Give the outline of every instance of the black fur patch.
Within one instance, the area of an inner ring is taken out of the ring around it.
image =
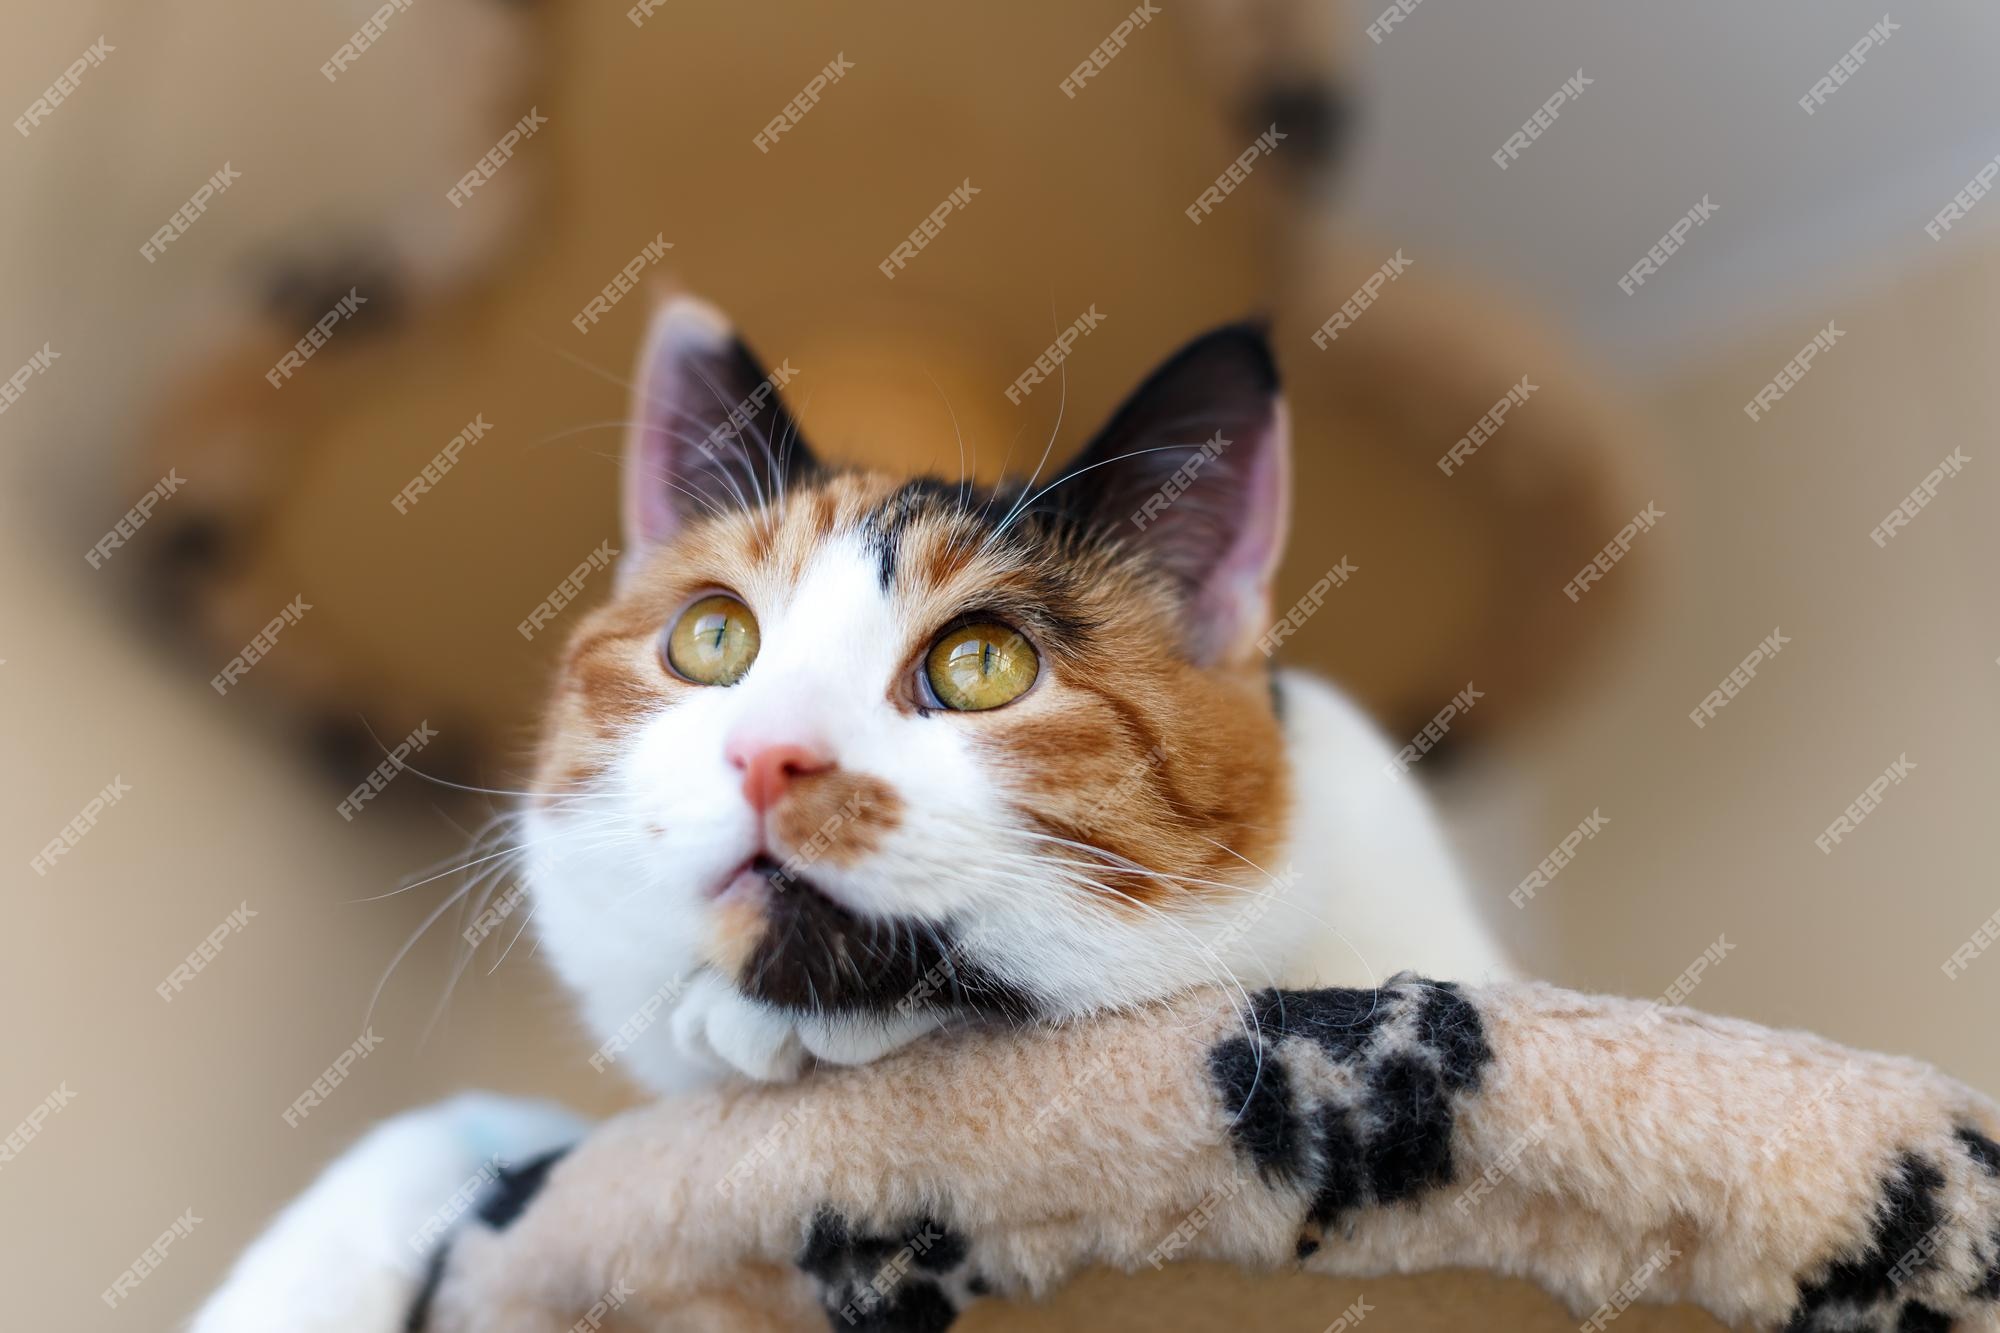
[[[1485,1040],[1483,1026],[1476,1010],[1466,1001],[1455,983],[1434,983],[1426,990],[1418,1017],[1420,1038],[1437,1053],[1446,1085],[1454,1092],[1477,1088],[1484,1067],[1492,1061],[1493,1055]]]
[[[819,1286],[831,1329],[855,1329],[867,1333],[942,1333],[955,1322],[960,1305],[949,1288],[955,1284],[968,1296],[984,1293],[987,1285],[975,1274],[961,1274],[971,1250],[967,1239],[940,1226],[932,1217],[919,1217],[886,1233],[864,1232],[832,1209],[823,1209],[814,1217],[796,1262]]]
[[[498,1167],[494,1187],[482,1198],[477,1210],[478,1219],[496,1230],[504,1230],[517,1219],[543,1187],[549,1172],[557,1162],[567,1155],[569,1148],[565,1147],[542,1154],[519,1167]]]
[[[424,1333],[429,1325],[431,1311],[450,1251],[448,1243],[438,1247],[428,1258],[424,1278],[405,1318],[402,1333]]]
[[[1901,1287],[1913,1276],[1935,1269],[1940,1226],[1946,1219],[1941,1197],[1947,1180],[1935,1164],[1913,1153],[1904,1153],[1882,1182],[1868,1246],[1862,1253],[1835,1260],[1816,1281],[1800,1284],[1798,1302],[1786,1327],[1788,1333],[1818,1333],[1852,1329],[1943,1329],[1952,1321],[1926,1305],[1905,1299]]]
[[[518,1167],[498,1167],[494,1186],[482,1196],[474,1214],[480,1222],[497,1230],[503,1230],[515,1222],[544,1185],[549,1171],[571,1149],[564,1147],[543,1154]],[[448,1238],[428,1256],[425,1275],[403,1325],[403,1333],[424,1333],[450,1251],[450,1242]]]
[[[931,477],[920,477],[904,484],[868,516],[863,525],[878,556],[878,583],[885,593],[894,584],[903,530],[917,517],[942,515],[960,519],[971,519],[990,532],[992,525],[988,520],[996,514],[992,492]],[[997,512],[1006,512],[1003,505]]]
[[[1971,1156],[1988,1175],[2000,1175],[2000,1144],[1970,1126],[1960,1126],[1955,1131],[1955,1135]]]
[[[1295,1112],[1289,1073],[1266,1045],[1238,1036],[1218,1044],[1210,1053],[1211,1075],[1221,1092],[1224,1109],[1231,1115],[1231,1135],[1265,1173],[1296,1181],[1305,1170],[1311,1146]]]
[[[1219,1042],[1210,1054],[1211,1073],[1237,1145],[1270,1177],[1305,1187],[1310,1221],[1324,1227],[1357,1208],[1406,1202],[1453,1180],[1454,1099],[1475,1089],[1492,1057],[1478,1012],[1455,988],[1412,980],[1378,990],[1343,988],[1297,991],[1267,990],[1252,997],[1249,1014],[1258,1038],[1233,1035]],[[1308,1063],[1323,1059],[1350,1072],[1331,1092],[1307,1092],[1328,1080],[1307,1077]]]
[[[742,975],[741,988],[751,997],[793,1012],[889,1015],[909,1008],[1023,1021],[1034,1016],[1038,1008],[1030,995],[964,957],[948,923],[889,917],[861,917],[847,910],[800,878],[794,877],[772,894],[765,927]]]

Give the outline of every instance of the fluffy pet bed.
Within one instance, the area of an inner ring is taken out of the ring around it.
[[[1378,990],[1264,991],[1244,1010],[1219,991],[1030,1037],[975,1033],[928,1041],[864,1069],[823,1071],[802,1083],[674,1100],[611,1120],[566,1155],[518,1166],[443,1253],[411,1327],[431,1333],[516,1333],[605,1328],[664,1330],[944,1330],[980,1297],[1043,1294],[1087,1266],[1139,1269],[1207,1258],[1266,1273],[1297,1269],[1348,1277],[1467,1266],[1531,1278],[1567,1302],[1595,1333],[1637,1302],[1691,1301],[1736,1326],[1815,1330],[2000,1329],[2000,1108],[1918,1062],[1854,1052],[1809,1035],[1525,983],[1466,989],[1403,977]],[[1331,1325],[1350,1329],[1369,1313],[1363,1299]]]

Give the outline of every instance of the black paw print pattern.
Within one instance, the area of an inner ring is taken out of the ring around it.
[[[1960,1320],[1995,1317],[2000,1296],[2000,1144],[1970,1126],[1958,1126],[1934,1143],[1900,1152],[1882,1177],[1864,1243],[1855,1250],[1830,1257],[1819,1270],[1800,1276],[1797,1303],[1786,1326],[1787,1333],[1922,1333],[1958,1328]]]
[[[1452,1138],[1455,1098],[1476,1089],[1492,1056],[1479,1014],[1454,986],[1403,976],[1381,989],[1266,990],[1251,998],[1250,1035],[1238,1034],[1216,1044],[1209,1065],[1236,1143],[1270,1183],[1303,1189],[1312,1199],[1298,1250],[1302,1257],[1318,1248],[1317,1234],[1354,1209],[1409,1200],[1453,1181]]]
[[[831,1329],[839,1333],[939,1333],[951,1326],[960,1311],[989,1288],[969,1265],[970,1242],[926,1215],[874,1231],[830,1209],[822,1209],[813,1219],[796,1263],[818,1284]]]

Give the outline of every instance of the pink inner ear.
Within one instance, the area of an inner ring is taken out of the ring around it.
[[[1201,665],[1214,665],[1244,657],[1270,625],[1272,581],[1284,550],[1289,521],[1289,426],[1287,405],[1279,398],[1263,431],[1247,442],[1250,472],[1242,489],[1244,510],[1233,540],[1201,581],[1191,605],[1194,656]]]
[[[672,539],[683,522],[680,487],[687,485],[681,454],[688,447],[679,437],[700,414],[688,412],[690,392],[705,391],[693,368],[700,359],[713,359],[729,351],[734,336],[730,323],[715,307],[690,296],[678,296],[664,303],[653,317],[635,370],[626,443],[622,472],[622,511],[629,568],[650,549]]]

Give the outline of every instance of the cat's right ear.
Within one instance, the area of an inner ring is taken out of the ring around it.
[[[623,471],[623,510],[627,568],[696,519],[775,502],[781,486],[793,484],[816,465],[778,393],[793,373],[786,363],[768,371],[741,341],[721,311],[691,296],[676,296],[658,308],[651,322],[635,375]]]

